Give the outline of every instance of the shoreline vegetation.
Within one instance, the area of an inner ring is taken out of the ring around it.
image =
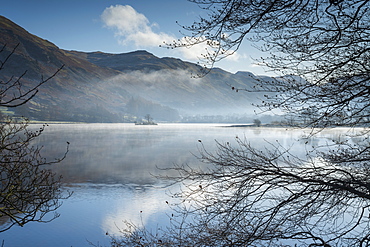
[[[153,122],[135,122],[135,125],[159,125],[157,123]]]

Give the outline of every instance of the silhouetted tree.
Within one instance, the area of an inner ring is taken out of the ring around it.
[[[203,170],[184,165],[173,168],[180,175],[169,178],[184,185],[183,192],[173,195],[182,201],[173,207],[178,212],[170,228],[158,234],[150,234],[144,229],[136,228],[126,233],[120,243],[129,245],[166,246],[370,246],[370,222],[369,218],[370,196],[370,145],[368,128],[353,130],[354,135],[345,135],[321,148],[315,147],[303,157],[299,157],[284,146],[271,144],[261,151],[246,140],[237,139],[235,144],[219,143],[217,152],[209,152],[202,146],[199,158],[210,166]],[[269,81],[261,79],[249,88],[233,88],[238,91],[266,92],[265,99],[259,106],[264,110],[278,109],[286,114],[290,123],[312,128],[312,134],[322,128],[337,126],[369,126],[370,94],[370,2],[365,0],[332,1],[326,0],[275,1],[245,0],[190,0],[208,10],[208,15],[185,29],[191,32],[191,38],[181,40],[171,46],[176,47],[190,46],[202,43],[210,45],[209,52],[203,57],[211,64],[236,51],[244,40],[255,42],[261,50],[270,54],[259,62],[284,75]]]
[[[152,120],[153,120],[151,116],[149,115],[151,114],[146,114],[144,118],[149,124]]]
[[[60,158],[50,162],[41,156],[41,147],[33,146],[31,143],[40,136],[43,131],[45,126],[35,131],[29,129],[27,120],[17,121],[6,116],[1,119],[0,128],[0,219],[7,222],[0,231],[1,232],[8,230],[14,225],[22,226],[30,221],[47,222],[59,216],[55,211],[61,204],[60,199],[68,197],[69,193],[64,193],[61,189],[61,178],[55,175],[48,167],[49,165],[60,162],[65,156],[68,151],[68,144],[66,153]],[[1,81],[0,96],[0,106],[7,107],[15,107],[20,106],[31,100],[37,93],[40,86],[48,81],[58,73],[62,68],[60,68],[57,72],[50,77],[41,80],[36,86],[29,88],[22,84],[21,80],[26,72],[17,78],[13,77],[6,81]],[[11,57],[17,46],[0,61],[0,73],[6,63]],[[6,47],[5,45],[0,51],[0,54],[4,54]],[[48,214],[54,212],[53,216]]]
[[[256,127],[260,127],[261,125],[261,121],[258,119],[254,119],[253,122]]]

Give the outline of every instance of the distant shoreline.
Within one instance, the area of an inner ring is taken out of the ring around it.
[[[241,125],[237,125],[223,126],[224,127],[257,127],[257,126],[250,124],[239,124]]]
[[[272,128],[270,127],[279,128],[283,128],[290,127],[292,126],[283,125],[267,124],[262,125],[258,126],[257,126],[253,124],[235,124],[237,125],[221,126],[224,127],[228,127],[241,128],[246,127],[250,128],[248,127],[262,128],[267,127]]]

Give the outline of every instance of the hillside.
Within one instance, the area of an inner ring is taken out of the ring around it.
[[[246,72],[234,74],[218,69],[213,69],[207,77],[195,79],[190,76],[200,69],[198,65],[173,58],[159,58],[146,51],[137,51],[119,54],[109,54],[101,52],[94,52],[88,53],[62,50],[50,42],[31,34],[19,26],[4,17],[0,16],[0,45],[6,45],[5,50],[0,55],[2,61],[15,46],[20,44],[0,73],[0,80],[6,81],[13,76],[17,77],[27,71],[21,82],[26,86],[30,87],[39,81],[42,76],[46,77],[52,74],[64,64],[64,69],[53,79],[41,87],[36,97],[29,103],[21,107],[12,109],[17,114],[40,120],[76,121],[97,122],[114,122],[133,121],[138,117],[142,117],[146,114],[150,114],[156,121],[180,121],[180,115],[192,115],[196,114],[213,115],[236,113],[253,113],[248,108],[251,102],[256,102],[256,95],[238,94],[231,90],[229,86],[245,87],[253,83],[253,74]]]

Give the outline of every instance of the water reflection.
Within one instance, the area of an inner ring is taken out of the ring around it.
[[[127,227],[126,221],[139,226],[145,226],[149,225],[153,226],[160,225],[167,225],[169,221],[167,214],[171,210],[166,202],[168,198],[163,188],[155,186],[151,187],[139,186],[134,186],[125,192],[129,193],[125,196],[121,196],[119,200],[115,201],[113,206],[114,210],[106,215],[102,220],[101,228],[114,235],[119,235],[121,229],[126,229]],[[126,199],[130,197],[130,201]]]
[[[196,162],[195,158],[189,154],[192,144],[194,140],[190,137],[180,136],[181,131],[166,131],[162,129],[154,129],[150,126],[114,125],[110,126],[104,125],[82,125],[72,126],[63,126],[63,130],[58,126],[51,126],[52,130],[47,134],[43,135],[37,144],[45,146],[44,151],[46,155],[51,157],[55,156],[58,149],[63,150],[63,146],[66,141],[71,142],[70,151],[67,158],[59,165],[54,168],[58,173],[62,174],[66,182],[71,183],[81,183],[85,182],[98,183],[135,183],[142,184],[153,183],[154,179],[150,174],[155,174],[159,172],[156,166],[167,166],[173,163],[192,163]]]
[[[118,233],[120,227],[124,227],[123,220],[155,227],[160,223],[168,224],[167,214],[171,213],[166,203],[169,199],[163,186],[163,182],[154,178],[152,174],[164,174],[156,167],[170,167],[174,164],[188,164],[194,166],[202,166],[192,153],[197,154],[199,145],[203,145],[210,151],[216,149],[215,141],[235,143],[234,137],[244,138],[257,148],[262,148],[270,143],[284,146],[297,155],[304,155],[309,147],[323,145],[331,138],[335,138],[339,133],[320,133],[320,136],[313,138],[301,138],[306,134],[299,130],[260,128],[226,128],[221,125],[191,124],[161,124],[157,126],[136,126],[132,124],[55,124],[48,127],[35,144],[44,146],[43,155],[51,159],[59,157],[64,153],[67,141],[71,143],[67,158],[60,164],[52,167],[58,174],[62,175],[67,188],[74,191],[73,196],[64,203],[59,212],[61,217],[47,224],[31,223],[22,228],[16,227],[2,234],[6,246],[22,246],[26,243],[31,246],[89,246],[87,239],[95,244],[99,242],[103,246],[109,244],[105,232]],[[201,144],[197,140],[202,140]]]

